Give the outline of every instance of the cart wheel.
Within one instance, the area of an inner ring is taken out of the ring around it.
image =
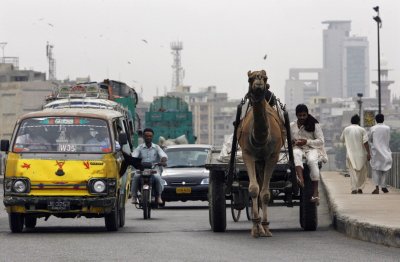
[[[232,217],[234,221],[234,222],[238,222],[240,218],[241,212],[241,210],[235,209],[234,206],[234,202],[235,201],[231,200],[231,211]]]
[[[293,188],[292,186],[293,194],[297,195],[299,190],[299,187],[297,183],[297,179],[295,169],[294,157],[293,152],[293,146],[291,142],[292,140],[290,127],[290,123],[289,116],[287,111],[284,111],[284,116],[286,133],[287,145],[289,160],[289,166],[291,170],[290,182],[291,181],[293,186]]]
[[[212,171],[211,169],[209,177],[210,177],[209,184],[209,220],[211,228],[214,232],[225,232],[226,228],[226,207],[224,187],[224,181],[225,173],[222,171]]]
[[[248,221],[252,220],[251,219],[251,214],[252,202],[251,198],[248,198],[248,202],[246,204],[246,208],[245,206],[246,212],[246,213]]]
[[[311,202],[310,200],[312,196],[313,192],[312,182],[310,178],[310,172],[308,166],[304,164],[304,188],[300,190],[300,224],[303,229],[307,231],[316,231],[318,222],[317,211],[317,207],[316,203]]]

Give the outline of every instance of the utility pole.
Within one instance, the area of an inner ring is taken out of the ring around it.
[[[172,86],[172,90],[170,91],[176,91],[179,86],[183,85],[183,69],[181,66],[181,55],[180,53],[183,48],[183,46],[182,42],[178,41],[176,42],[172,42],[170,45],[172,52],[174,60],[172,67],[173,69]]]
[[[54,46],[49,44],[49,42],[47,42],[46,51],[46,55],[48,59],[49,67],[49,75],[48,79],[51,80],[56,80],[56,76],[55,75],[56,71],[55,64],[55,59],[53,58],[53,54],[52,50]]]

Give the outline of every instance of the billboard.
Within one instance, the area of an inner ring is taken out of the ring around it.
[[[375,111],[373,110],[364,110],[364,127],[373,127],[371,126],[375,125]]]

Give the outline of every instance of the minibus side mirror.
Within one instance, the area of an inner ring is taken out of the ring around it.
[[[8,140],[1,140],[0,151],[3,151],[8,152],[9,150],[10,141]]]
[[[127,134],[125,133],[120,133],[118,139],[119,142],[121,146],[127,144],[128,142]]]

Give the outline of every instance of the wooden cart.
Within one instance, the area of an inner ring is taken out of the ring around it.
[[[240,211],[245,209],[247,214],[248,219],[250,219],[250,213],[248,210],[251,206],[248,191],[249,180],[244,162],[237,162],[235,158],[237,147],[236,131],[238,124],[235,124],[235,131],[233,137],[230,162],[219,162],[220,150],[214,150],[207,160],[205,167],[210,171],[209,188],[209,220],[211,228],[214,232],[224,232],[226,229],[226,202],[230,199],[232,216],[235,222],[239,219]],[[270,205],[293,207],[294,205],[299,206],[299,218],[301,227],[305,230],[310,231],[316,230],[318,221],[317,216],[317,204],[310,201],[313,191],[308,166],[304,163],[304,188],[299,188],[295,174],[293,153],[293,149],[290,143],[284,143],[288,146],[281,151],[281,156],[280,160],[276,166],[270,182],[270,188],[271,196]],[[290,124],[287,112],[283,110],[287,137],[287,141],[291,141],[290,132]],[[239,123],[240,119],[242,102],[238,107],[235,123]]]

